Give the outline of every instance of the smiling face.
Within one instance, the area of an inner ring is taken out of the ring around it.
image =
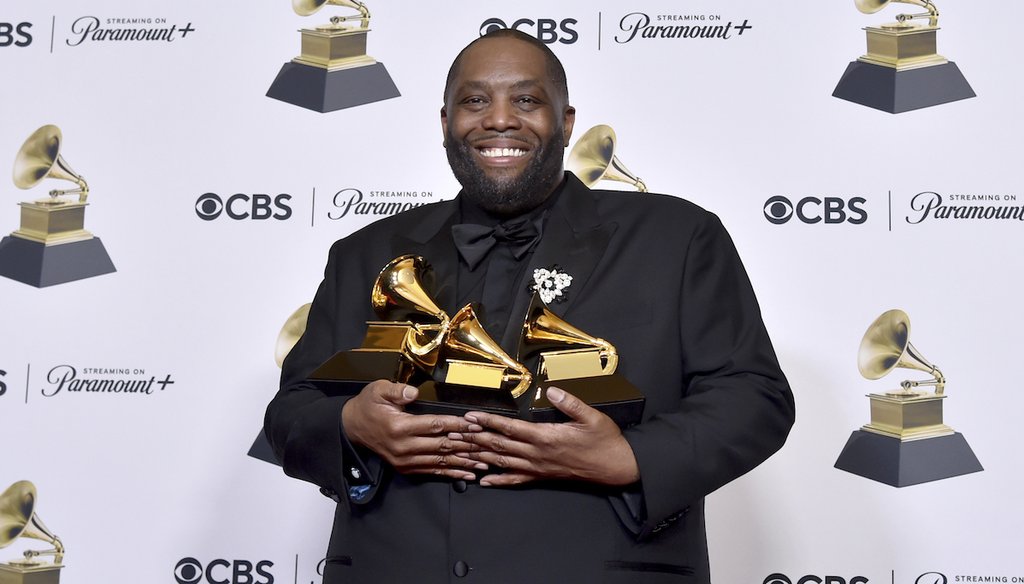
[[[544,53],[527,42],[509,37],[479,39],[464,52],[450,81],[441,115],[444,143],[452,170],[463,187],[464,196],[485,210],[498,215],[514,215],[537,207],[547,199],[563,179],[562,160],[573,126],[575,110],[567,103],[564,93],[552,79]]]

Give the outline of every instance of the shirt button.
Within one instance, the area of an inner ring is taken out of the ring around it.
[[[456,480],[453,484],[453,489],[458,493],[464,493],[468,487],[466,481],[462,480]]]
[[[453,567],[453,571],[454,575],[461,578],[466,576],[469,572],[470,568],[465,562],[460,560],[455,563]]]

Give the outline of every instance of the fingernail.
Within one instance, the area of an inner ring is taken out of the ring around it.
[[[483,427],[477,424],[473,424],[469,426],[467,430],[471,432],[481,432],[483,431]]]
[[[464,417],[466,420],[472,423],[478,423],[479,421],[474,415],[470,414],[466,414]]]
[[[463,440],[463,435],[460,433],[455,432],[451,432],[446,436],[450,439],[457,440]]]
[[[481,479],[479,484],[484,487],[486,487],[491,486],[491,482],[488,478],[485,478]]]
[[[468,481],[472,481],[476,479],[475,475],[471,473],[466,473],[468,474],[463,475],[463,479]]]
[[[564,391],[556,387],[549,387],[546,392],[546,395],[549,401],[556,403],[560,402],[564,399],[565,395]]]
[[[416,399],[418,392],[417,388],[408,385],[404,387],[402,395],[406,399]]]
[[[487,470],[488,466],[487,464],[483,463],[476,463],[473,467],[479,470]]]

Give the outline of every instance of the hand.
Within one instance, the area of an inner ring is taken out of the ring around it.
[[[415,415],[404,412],[404,407],[418,396],[418,388],[378,379],[364,387],[361,392],[346,403],[342,410],[342,422],[344,430],[350,441],[368,448],[379,455],[399,472],[441,475],[457,479],[475,480],[476,476],[467,469],[486,470],[487,464],[455,455],[455,442],[447,436],[452,432],[465,436],[482,428],[461,417],[446,415]]]
[[[534,423],[481,412],[471,412],[465,415],[466,420],[483,428],[481,432],[453,433],[448,436],[458,443],[467,443],[471,446],[454,445],[458,457],[466,456],[469,460],[484,462],[505,469],[505,473],[485,475],[479,483],[484,486],[514,485],[540,479],[573,479],[620,486],[636,482],[640,477],[634,453],[614,421],[574,396],[560,389],[552,387],[547,390],[547,397],[554,406],[569,417],[570,421],[562,423]]]

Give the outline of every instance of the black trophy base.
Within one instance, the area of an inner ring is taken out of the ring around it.
[[[975,93],[953,61],[944,64],[900,71],[889,67],[858,61],[850,63],[833,93],[835,97],[890,113],[900,113],[975,97]]]
[[[411,365],[399,351],[362,351],[353,350],[338,352],[312,372],[307,380],[320,390],[329,396],[344,396],[358,394],[366,384],[379,379],[406,382],[411,372]]]
[[[292,62],[284,64],[266,95],[272,98],[315,111],[323,113],[353,107],[396,97],[401,95],[383,64],[379,62],[368,65],[332,71],[318,67]]]
[[[281,466],[281,464],[277,459],[264,433],[261,429],[247,452],[248,456],[274,465]]]
[[[577,397],[589,405],[608,416],[620,426],[624,428],[639,423],[643,414],[645,399],[641,392],[623,377],[617,374],[590,377],[566,379],[555,381],[541,381],[541,387],[557,387]],[[539,396],[534,388],[530,390],[537,396],[531,404],[528,417],[533,422],[561,422],[568,421],[568,417],[552,405],[547,399],[546,392],[541,392]]]
[[[60,284],[115,272],[115,268],[100,239],[94,237],[87,240],[48,246],[42,243],[8,235],[0,241],[0,275],[39,288]]]
[[[853,432],[835,464],[836,468],[895,487],[901,487],[940,480],[984,470],[961,433],[944,436],[903,442],[898,439],[861,430]]]
[[[462,385],[438,383],[432,380],[428,380],[419,385],[419,394],[416,400],[406,406],[405,411],[420,414],[428,413],[461,416],[470,411],[480,411],[510,417],[519,417],[519,408],[510,392],[504,390]]]

